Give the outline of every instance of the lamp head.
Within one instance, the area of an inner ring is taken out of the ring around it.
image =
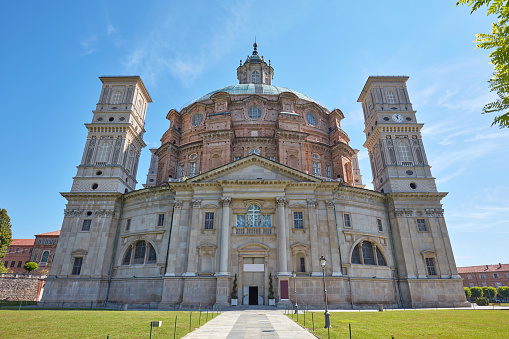
[[[324,268],[326,264],[326,260],[324,256],[322,255],[319,260],[320,260],[320,264],[322,268]]]
[[[292,272],[292,277],[295,278],[296,276],[296,272]]]

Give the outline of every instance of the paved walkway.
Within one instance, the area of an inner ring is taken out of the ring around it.
[[[234,311],[226,311],[208,322],[196,330],[183,337],[187,339],[204,338],[211,338],[215,339],[220,338],[232,339],[243,338],[250,339],[261,338],[274,339],[278,338],[287,339],[316,339],[316,337],[298,325],[286,316],[282,310],[266,309],[261,308],[257,309],[249,308],[249,309]]]

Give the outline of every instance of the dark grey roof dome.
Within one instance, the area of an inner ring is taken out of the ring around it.
[[[323,107],[325,107],[313,99],[301,93],[284,87],[280,87],[271,85],[259,84],[251,84],[240,84],[228,86],[211,92],[203,96],[193,100],[187,103],[184,107],[186,107],[196,102],[207,100],[214,94],[220,92],[225,92],[229,94],[257,94],[274,95],[278,95],[284,92],[289,92],[294,94],[300,99],[308,101],[313,102]]]

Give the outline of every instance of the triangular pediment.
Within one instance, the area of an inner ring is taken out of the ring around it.
[[[323,181],[315,177],[257,155],[251,155],[249,156],[196,176],[187,180],[188,183],[199,182],[211,182],[221,180],[227,181],[232,180],[252,180],[275,181],[308,182],[319,182]]]

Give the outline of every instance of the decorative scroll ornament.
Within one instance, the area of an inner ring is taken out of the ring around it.
[[[182,207],[182,201],[180,200],[175,200],[173,204],[175,209],[181,209]]]
[[[329,208],[334,208],[335,206],[334,207],[334,202],[335,201],[329,200],[325,202],[328,209]]]
[[[104,209],[102,210],[97,210],[95,213],[96,216],[99,217],[114,217],[115,215],[115,210],[113,209],[108,210]]]
[[[395,209],[396,218],[397,217],[403,217],[404,215],[404,210],[402,209]]]
[[[439,217],[443,217],[444,215],[444,209],[435,209],[436,216]]]
[[[413,209],[404,209],[405,216],[409,217],[413,216]]]
[[[64,216],[67,217],[80,217],[82,215],[83,211],[84,210],[77,210],[69,209],[65,209],[64,212]]]
[[[434,216],[435,212],[435,210],[433,209],[427,208],[429,209],[425,209],[425,212],[428,217],[430,217]]]

